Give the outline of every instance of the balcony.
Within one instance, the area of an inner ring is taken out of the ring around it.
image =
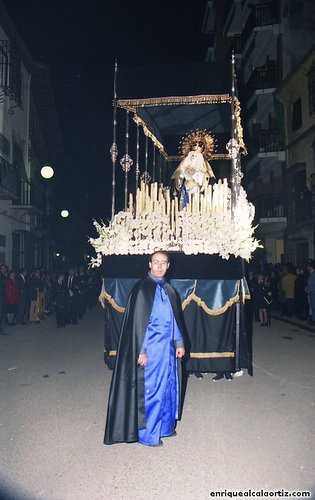
[[[272,0],[274,1],[259,4],[252,7],[252,11],[248,18],[244,28],[242,32],[242,47],[245,47],[253,31],[264,27],[279,24],[280,18],[279,4],[277,0]]]
[[[17,105],[21,104],[22,85],[21,74],[21,61],[20,56],[14,45],[9,40],[0,40],[0,97],[6,96],[15,101]]]
[[[278,24],[280,20],[279,4],[277,0],[271,0],[273,1],[255,5],[254,11],[254,27],[261,27],[276,24]]]
[[[8,162],[1,157],[0,158],[0,199],[11,200],[16,200],[18,197],[18,177],[16,168]]]
[[[270,234],[274,233],[281,232],[286,228],[287,224],[286,210],[284,202],[283,197],[273,197],[269,195],[269,197],[260,199],[255,202],[256,214],[256,219],[259,224],[259,229],[265,234]]]
[[[283,134],[281,130],[275,129],[271,130],[265,129],[259,129],[255,134],[252,139],[253,150],[254,154],[267,153],[277,153],[284,150],[284,145]]]
[[[256,202],[256,215],[259,219],[264,218],[277,218],[285,216],[285,209],[283,197],[274,197],[270,196],[267,198],[263,198]]]
[[[33,184],[22,179],[20,181],[18,192],[18,199],[12,203],[12,208],[16,210],[28,210],[33,213],[38,214],[42,214],[44,210],[44,199],[43,192],[40,186],[36,186]]]
[[[256,92],[256,93],[273,92],[278,86],[281,82],[281,69],[277,62],[270,61],[267,65],[260,67],[255,68],[246,85],[245,88],[246,99],[249,100],[253,93]]]

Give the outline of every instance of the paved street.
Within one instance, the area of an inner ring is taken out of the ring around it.
[[[156,449],[134,444],[103,446],[105,411],[111,375],[103,363],[103,315],[101,306],[89,311],[79,326],[68,326],[65,330],[56,329],[53,316],[41,324],[7,328],[9,336],[0,336],[0,435],[1,485],[11,495],[0,498],[23,499],[68,500],[138,499],[201,500],[209,498],[209,491],[238,489],[307,490],[315,486],[315,333],[278,320],[273,320],[271,328],[262,328],[256,324],[254,331],[254,378],[246,374],[233,380],[213,382],[208,374],[201,380],[189,377],[182,421],[177,426],[178,437],[164,440],[164,447]]]

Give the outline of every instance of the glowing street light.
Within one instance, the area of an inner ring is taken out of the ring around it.
[[[46,165],[47,166],[42,167],[40,172],[42,177],[46,179],[49,179],[53,177],[54,173],[54,169],[50,166]]]
[[[62,210],[60,214],[62,216],[60,217],[67,218],[69,215],[69,211],[67,210]]]

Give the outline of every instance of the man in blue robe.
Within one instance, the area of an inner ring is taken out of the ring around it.
[[[180,360],[185,354],[183,338],[184,327],[179,299],[174,289],[163,279],[170,265],[168,255],[163,252],[157,252],[152,255],[149,263],[150,271],[147,278],[138,282],[130,294],[124,315],[113,376],[110,390],[104,444],[138,441],[142,444],[150,446],[162,446],[161,438],[175,435],[176,421],[180,418],[181,402],[181,365]]]

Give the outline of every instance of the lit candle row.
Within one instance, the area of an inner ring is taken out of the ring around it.
[[[156,212],[155,213],[168,216],[170,225],[171,232],[178,236],[177,224],[179,209],[178,205],[179,201],[177,197],[171,200],[169,188],[164,188],[155,182],[150,185],[141,182],[140,186],[137,190],[134,207],[133,195],[129,193],[129,212],[138,216]],[[194,214],[201,213],[227,212],[228,208],[228,188],[227,179],[219,179],[217,183],[212,186],[208,184],[203,193],[198,192],[194,193],[188,192],[188,203],[184,209],[186,212]]]
[[[223,179],[223,181],[220,179],[217,184],[212,185],[207,185],[203,193],[198,192],[196,193],[189,193],[189,201],[185,208],[188,213],[212,213],[221,211],[222,212],[226,212],[228,209],[228,188],[227,179]]]

